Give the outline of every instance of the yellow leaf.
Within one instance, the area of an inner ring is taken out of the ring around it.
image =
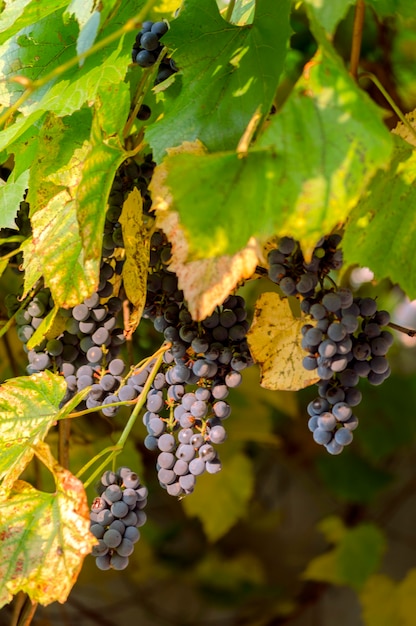
[[[392,131],[392,133],[398,135],[403,139],[412,145],[416,147],[416,110],[413,110],[405,115],[406,118],[409,124],[413,129],[413,131],[406,125],[400,121]]]
[[[359,595],[362,607],[362,615],[365,626],[405,626],[400,618],[398,608],[397,587],[394,581],[385,575],[377,574],[370,577],[366,582],[361,593]],[[407,622],[410,624],[415,622]],[[414,612],[412,617],[414,618]]]
[[[142,218],[142,198],[138,189],[134,188],[130,193],[124,203],[120,220],[125,248],[126,258],[123,267],[123,282],[127,297],[133,306],[126,328],[128,335],[135,331],[140,321],[146,300],[146,289],[149,258],[149,235]]]
[[[398,585],[397,590],[398,601],[399,603],[398,612],[401,619],[400,626],[412,626],[415,624],[416,604],[416,568],[408,571],[404,580]]]
[[[83,484],[67,470],[57,464],[54,460],[47,445],[39,442],[36,446],[36,452],[53,472],[56,485],[56,493],[45,493],[38,491],[25,481],[17,480],[8,498],[0,503],[0,536],[2,540],[0,546],[0,607],[8,602],[20,591],[26,592],[32,601],[47,605],[54,601],[65,602],[79,574],[84,558],[90,551],[96,540],[89,531],[89,509]]]
[[[303,368],[302,361],[306,353],[301,346],[301,331],[306,319],[293,317],[287,298],[281,298],[278,294],[269,292],[261,295],[257,301],[252,325],[248,333],[248,342],[252,356],[261,368],[261,386],[273,390],[297,391],[315,383],[320,379]]]

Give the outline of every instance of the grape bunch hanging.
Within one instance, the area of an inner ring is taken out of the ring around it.
[[[362,395],[357,386],[361,378],[367,378],[371,385],[380,385],[391,373],[386,355],[393,342],[393,335],[384,328],[390,321],[390,314],[385,310],[378,311],[375,299],[354,297],[350,289],[337,287],[329,275],[330,271],[340,269],[342,265],[341,236],[334,234],[320,240],[315,248],[310,262],[306,262],[298,243],[290,237],[283,237],[277,247],[269,252],[269,278],[279,285],[285,295],[301,297],[301,310],[311,318],[311,323],[306,323],[302,329],[302,346],[307,353],[303,360],[303,367],[309,371],[316,371],[319,378],[318,387],[318,397],[309,403],[308,410],[310,417],[308,424],[316,443],[323,445],[330,454],[337,455],[353,440],[353,432],[359,423],[352,409],[360,403]]]

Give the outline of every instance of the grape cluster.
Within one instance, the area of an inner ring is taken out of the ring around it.
[[[150,21],[145,21],[136,37],[132,52],[132,60],[140,66],[144,68],[148,68],[154,65],[163,49],[163,45],[159,41],[168,30],[169,27],[167,22],[163,21],[154,22]],[[174,61],[169,57],[165,56],[161,61],[155,81],[156,84],[162,82],[178,71]]]
[[[45,288],[40,289],[24,308],[16,313],[17,333],[27,353],[29,363],[27,370],[29,374],[49,369],[64,375],[67,384],[68,396],[91,385],[92,389],[86,401],[88,409],[97,406],[94,402],[98,396],[97,386],[100,390],[102,399],[120,384],[121,376],[125,367],[123,361],[117,357],[121,346],[125,340],[123,330],[117,326],[117,316],[123,304],[118,297],[112,296],[113,287],[110,281],[118,265],[109,263],[103,261],[101,266],[99,290],[71,309],[60,309],[58,314],[64,329],[57,337],[50,339],[44,338],[34,349],[27,349],[26,344],[54,305],[49,289]]]
[[[207,318],[200,323],[194,322],[184,301],[183,293],[178,287],[177,276],[168,269],[171,251],[162,233],[156,230],[151,241],[150,268],[145,316],[152,320],[156,330],[162,333],[171,346],[165,353],[163,366],[155,378],[147,398],[146,411],[143,420],[148,432],[144,443],[148,449],[158,451],[157,466],[159,482],[171,495],[178,496],[192,492],[198,475],[204,472],[215,473],[222,468],[214,446],[223,442],[227,436],[222,422],[230,415],[231,409],[226,399],[230,389],[238,386],[242,378],[241,371],[252,363],[246,339],[248,325],[244,299],[240,296],[231,295]],[[142,371],[136,381],[140,385],[144,384],[146,373]]]
[[[330,454],[339,454],[353,439],[352,431],[358,426],[358,420],[351,410],[361,402],[362,394],[357,388],[360,378],[367,378],[371,385],[380,385],[391,373],[386,355],[393,342],[393,337],[384,327],[390,322],[388,311],[378,311],[375,299],[355,297],[349,288],[337,288],[332,280],[328,278],[329,287],[325,283],[325,278],[331,270],[342,267],[342,251],[338,246],[342,238],[335,234],[321,240],[315,249],[310,263],[305,262],[298,243],[287,237],[281,240],[278,247],[269,253],[269,277],[278,284],[286,295],[302,296],[301,310],[310,317],[312,323],[305,324],[302,329],[302,346],[308,354],[302,359],[305,370],[317,372],[319,397],[308,404],[309,421],[308,425],[316,442],[325,446]]]
[[[146,521],[146,513],[142,510],[146,507],[148,491],[146,487],[141,484],[138,475],[125,466],[115,472],[107,471],[103,474],[97,489],[99,496],[95,498],[91,506],[90,519],[90,531],[98,540],[98,544],[93,547],[92,554],[96,559],[96,564],[99,569],[104,570],[112,569],[119,570],[125,569],[134,550],[134,544],[141,538],[139,529]]]

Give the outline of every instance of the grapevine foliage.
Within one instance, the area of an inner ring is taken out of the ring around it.
[[[260,410],[255,424],[243,425],[232,396],[255,362],[261,367],[261,385],[270,390],[296,391],[317,384],[317,396],[304,405],[305,430],[332,455],[338,456],[352,441],[360,417],[360,378],[377,387],[392,373],[386,354],[393,344],[389,314],[372,295],[355,294],[347,269],[355,265],[369,266],[377,280],[396,282],[412,298],[416,289],[415,234],[413,214],[414,148],[399,128],[394,139],[380,109],[350,73],[331,37],[354,2],[303,3],[303,15],[316,46],[293,67],[290,25],[295,13],[289,0],[238,1],[221,12],[214,1],[185,0],[179,11],[169,13],[170,3],[104,2],[87,10],[77,2],[23,2],[17,11],[7,0],[0,13],[1,106],[0,277],[7,291],[1,335],[16,333],[24,355],[26,371],[8,372],[0,389],[0,563],[0,605],[6,604],[21,590],[37,603],[65,602],[87,554],[92,553],[100,570],[125,570],[146,520],[148,489],[141,481],[140,455],[117,470],[117,458],[127,454],[132,433],[141,432],[141,450],[156,465],[154,482],[200,519],[210,540],[221,538],[245,513],[254,489],[253,462],[243,446],[248,441],[276,446],[278,441]],[[331,552],[310,562],[304,578],[352,586],[361,596],[371,626],[373,582],[385,544],[376,526],[366,523],[349,530],[333,521],[320,529],[335,546]],[[113,435],[76,468],[64,450],[70,445],[69,422],[85,423],[90,415],[111,425]],[[52,475],[56,489],[50,494],[22,479],[34,459]],[[351,543],[372,555],[353,574],[348,549]],[[261,284],[256,303],[237,290],[255,279]],[[228,511],[222,515],[203,506],[204,494]],[[389,16],[388,3],[374,2],[374,11]],[[52,453],[55,427],[59,430],[59,459]],[[98,493],[87,508],[87,490],[94,483]],[[402,18],[408,17],[410,3],[402,0]]]

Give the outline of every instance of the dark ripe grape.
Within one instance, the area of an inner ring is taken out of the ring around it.
[[[93,384],[93,380],[91,376],[87,375],[83,375],[77,378],[77,388],[79,391]]]
[[[354,301],[353,295],[350,289],[346,288],[342,288],[338,289],[337,293],[340,298],[341,302],[341,309],[345,309],[349,307],[353,304],[353,299]]]
[[[188,444],[190,441],[193,435],[194,434],[192,429],[190,428],[187,428],[179,430],[177,437],[178,437],[178,441],[183,444]]]
[[[205,461],[203,462],[211,461],[215,458],[216,454],[216,453],[213,447],[209,444],[203,444],[199,449],[198,453],[200,458],[201,458]]]
[[[226,398],[229,394],[229,390],[226,384],[219,383],[212,385],[211,391],[213,398],[217,399],[218,400],[222,400]],[[209,401],[209,397],[205,399]],[[209,393],[209,390],[205,390],[208,391]]]
[[[314,432],[318,427],[318,415],[312,415],[308,421],[308,429],[312,432]]]
[[[183,385],[176,384],[169,387],[167,392],[168,398],[172,399],[176,402],[180,401],[180,400],[183,396],[185,392],[185,389]]]
[[[335,417],[332,413],[333,412],[324,412],[319,416],[318,421],[318,427],[324,430],[331,431],[335,428],[337,421]]]
[[[131,555],[132,554],[134,550],[134,546],[132,542],[128,539],[124,537],[122,541],[118,547],[116,548],[116,552],[119,556],[123,557],[127,557]]]
[[[237,320],[237,318],[234,312],[230,309],[225,309],[220,313],[219,320],[221,325],[226,328],[230,328],[236,324]]]
[[[133,543],[135,543],[139,540],[140,536],[140,531],[134,526],[127,526],[125,530],[124,537],[126,539],[127,539]]]
[[[359,324],[358,319],[354,316],[350,314],[347,314],[342,316],[342,323],[343,325],[346,329],[348,333],[354,333],[358,328]]]
[[[191,460],[189,464],[189,469],[190,473],[196,476],[201,475],[205,470],[205,462],[203,459],[198,457]]]
[[[324,356],[324,357],[329,358],[333,356],[337,353],[337,344],[329,339],[328,339],[321,342],[318,348],[319,355]]]
[[[123,360],[118,358],[110,361],[108,365],[108,369],[111,375],[116,376],[118,376],[123,374],[125,369],[125,365]]]
[[[322,300],[322,304],[329,312],[334,312],[338,311],[341,307],[342,302],[340,296],[334,292],[330,292],[325,294]]]
[[[380,336],[381,332],[380,326],[375,323],[371,322],[367,324],[366,323],[364,330],[365,335],[370,339],[376,338],[376,337]]]
[[[286,276],[280,281],[279,285],[281,289],[286,296],[294,295],[297,291],[295,281],[290,277]]]
[[[359,376],[354,370],[348,369],[343,370],[339,375],[339,379],[341,383],[344,387],[354,387],[358,384],[359,380]]]
[[[344,402],[337,402],[332,408],[332,412],[336,419],[343,422],[348,420],[351,416],[352,414],[352,410],[350,406],[346,403]]]
[[[160,468],[167,469],[172,469],[175,464],[176,460],[175,455],[170,452],[162,452],[158,455],[157,460],[157,462],[160,467]]]
[[[212,330],[212,335],[216,342],[226,342],[228,338],[229,334],[227,329],[222,326],[218,326]]]
[[[75,306],[72,310],[72,315],[75,320],[79,322],[87,320],[89,316],[90,312],[88,306],[82,303],[80,304]]]
[[[310,314],[314,319],[319,320],[323,319],[327,316],[327,312],[326,308],[322,305],[318,303],[314,304],[310,307]]]
[[[326,445],[327,444],[331,441],[332,437],[332,433],[319,427],[317,427],[313,432],[313,438],[315,442],[322,445]]]
[[[92,309],[98,306],[100,301],[98,293],[94,293],[88,298],[84,299],[84,304],[90,309]]]
[[[149,434],[155,436],[153,437],[158,437],[165,431],[166,425],[164,421],[162,419],[155,417],[156,418],[152,418],[148,421],[147,428]]]
[[[353,348],[352,352],[355,359],[359,361],[365,361],[371,354],[371,348],[369,343],[365,342],[366,343],[357,343]]]
[[[96,346],[89,348],[86,354],[86,355],[88,362],[93,363],[98,363],[102,360],[103,356],[103,352],[100,347]]]
[[[229,416],[231,412],[231,408],[227,402],[223,401],[217,401],[219,402],[215,402],[212,406],[214,414],[221,419],[225,419]]]
[[[111,513],[117,518],[122,518],[126,516],[129,511],[129,508],[127,503],[123,501],[119,500],[121,501],[114,502],[111,506]]]
[[[170,469],[168,469],[160,468],[158,472],[158,480],[163,484],[167,485],[173,483],[176,479],[176,475],[174,471]]]
[[[387,359],[383,356],[376,356],[371,359],[369,363],[372,371],[376,373],[377,374],[383,374],[388,371],[389,365]]]
[[[77,388],[77,380],[75,375],[70,375],[66,377],[66,381],[67,385],[69,391],[75,391]]]
[[[347,335],[343,340],[337,343],[337,352],[340,354],[346,355],[350,358],[351,358],[352,342],[351,338]]]
[[[140,39],[140,43],[141,47],[148,51],[155,51],[159,46],[159,41],[158,36],[150,31],[150,32],[143,33],[143,34]]]
[[[346,428],[347,428],[352,431],[356,429],[358,425],[358,418],[354,415],[353,415],[345,422],[343,422],[343,427]]]
[[[207,473],[213,474],[218,473],[222,468],[220,460],[216,458],[211,461],[207,461],[205,465]]]
[[[189,463],[181,459],[177,459],[173,467],[173,470],[177,476],[181,476],[185,475],[189,473]]]
[[[96,345],[100,346],[109,342],[110,336],[109,332],[106,328],[102,327],[100,327],[92,333],[92,340]],[[81,326],[82,322],[80,324],[80,330],[82,330]]]
[[[204,436],[199,433],[197,433],[193,435],[190,440],[190,445],[197,449],[198,448],[204,443]]]
[[[326,398],[329,403],[333,405],[337,403],[338,402],[342,402],[345,398],[345,393],[342,387],[332,387],[327,390],[326,394]]]
[[[348,363],[348,360],[346,356],[342,355],[337,355],[333,357],[330,368],[333,372],[339,372],[343,371],[346,367]]]
[[[334,322],[329,325],[327,333],[329,338],[335,342],[337,342],[341,341],[346,337],[347,333],[347,331],[343,324],[338,322]]]
[[[336,442],[341,445],[343,446],[348,445],[352,442],[353,438],[353,435],[350,429],[343,427],[342,427],[336,431],[334,437]]]
[[[138,394],[135,388],[131,386],[127,385],[126,385],[117,391],[117,394],[120,400],[121,401],[125,402],[126,401],[130,401],[135,400]]]
[[[337,455],[341,453],[344,447],[340,444],[334,439],[332,439],[325,447],[328,452],[332,455]]]
[[[195,454],[195,450],[194,446],[189,443],[190,444],[182,444],[177,448],[176,453],[176,457],[187,462],[189,462],[194,458]]]
[[[197,400],[191,405],[190,409],[190,413],[196,418],[200,418],[198,419],[205,417],[208,411],[208,408],[207,403],[201,400]]]
[[[34,333],[34,328],[29,325],[25,325],[20,327],[17,330],[17,334],[19,339],[22,343],[26,343]]]
[[[274,282],[278,284],[281,280],[286,274],[286,269],[284,265],[280,263],[272,263],[269,267],[268,271],[268,275],[270,279]]]
[[[42,317],[45,313],[46,309],[45,305],[39,298],[35,297],[29,304],[27,308],[27,312],[30,316],[35,317]]]
[[[300,278],[296,285],[298,293],[304,295],[308,293],[313,291],[313,290],[316,285],[316,280],[314,275],[310,274],[303,274]]]
[[[307,408],[309,415],[313,416],[314,415],[318,415],[328,410],[329,406],[328,402],[323,398],[316,398],[316,399],[312,401],[308,404],[308,408]]]
[[[161,451],[166,452],[170,452],[175,449],[175,440],[174,436],[168,433],[164,433],[159,437],[158,442],[158,447]]]
[[[75,372],[75,365],[74,367],[73,363],[67,362],[63,362],[61,366],[61,371],[65,378],[69,376],[69,375],[73,375]]]
[[[105,528],[101,525],[96,523],[93,523],[90,527],[90,532],[98,539],[102,539],[103,536],[105,532]]]
[[[111,555],[110,560],[110,565],[112,569],[119,571],[124,570],[128,565],[129,561],[128,557],[119,555],[116,551]]]
[[[356,373],[362,378],[366,378],[371,370],[370,362],[366,361],[355,361],[353,364],[353,368]]]
[[[225,384],[230,388],[234,388],[240,385],[240,384],[242,380],[242,376],[240,372],[236,371],[232,371],[225,375]]]
[[[49,357],[46,353],[41,352],[36,354],[31,363],[33,370],[37,371],[41,371],[46,369],[51,366],[51,361]]]
[[[377,311],[374,317],[374,322],[381,326],[385,326],[389,324],[391,317],[390,319],[390,315],[387,311],[383,310],[379,310],[381,311]],[[387,333],[392,337],[392,341],[393,339],[391,333]]]
[[[209,438],[212,443],[214,443],[219,444],[224,442],[226,438],[226,433],[225,428],[219,425],[216,425],[211,428],[209,432]]]
[[[126,488],[128,488],[137,489],[140,484],[140,481],[138,475],[134,472],[128,472],[130,473],[126,473],[123,477],[123,483]]]
[[[362,399],[362,395],[360,391],[355,388],[345,389],[345,402],[352,407],[357,406],[359,405]]]
[[[136,117],[140,120],[144,121],[148,120],[151,116],[151,110],[149,106],[143,103],[140,107]]]
[[[190,493],[194,490],[196,482],[195,476],[192,474],[187,474],[179,477],[179,483],[185,493],[189,494]]]
[[[110,391],[114,389],[117,383],[117,381],[112,374],[105,374],[100,380],[100,384],[102,388],[106,391]]]
[[[108,554],[109,550],[109,548],[103,539],[100,539],[98,545],[93,546],[91,554],[96,557],[101,557]]]
[[[371,317],[376,313],[377,309],[377,304],[375,300],[371,298],[362,298],[359,303],[360,313],[362,317]]]
[[[105,307],[103,306],[97,306],[97,307],[91,310],[91,318],[95,320],[97,322],[103,322],[105,319],[107,315],[107,311]]]
[[[371,353],[376,356],[383,356],[387,353],[390,346],[389,341],[385,336],[379,336],[372,340],[371,341]]]
[[[268,260],[269,264],[279,263],[280,264],[284,264],[286,261],[286,256],[283,254],[277,249],[272,249],[268,254]]]
[[[294,250],[296,246],[296,243],[293,238],[284,236],[280,239],[277,248],[280,253],[286,256],[290,255]]]
[[[169,27],[167,23],[163,21],[158,21],[153,24],[151,28],[151,32],[156,35],[159,39],[161,37],[168,31]]]
[[[323,380],[329,380],[331,379],[333,375],[333,371],[329,368],[321,365],[319,365],[317,369],[317,375]]]
[[[148,411],[152,412],[157,413],[163,409],[164,405],[164,400],[162,396],[155,394],[149,394],[147,397],[146,407]]]

